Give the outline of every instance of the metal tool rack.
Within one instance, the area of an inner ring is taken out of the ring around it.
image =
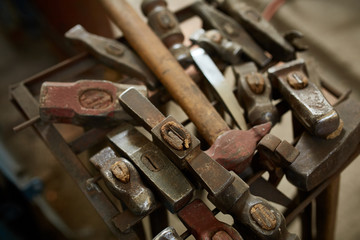
[[[54,125],[38,121],[39,109],[38,100],[41,84],[46,81],[61,81],[68,82],[77,80],[86,73],[101,63],[86,52],[77,55],[10,87],[10,96],[11,100],[23,115],[25,119],[31,122],[35,130],[47,145],[51,151],[78,185],[82,191],[115,236],[120,239],[138,239],[138,235],[134,229],[144,216],[136,216],[128,210],[120,211],[109,199],[104,191],[97,186],[97,182],[102,178],[98,176],[92,176],[87,169],[81,162],[78,155],[83,152],[89,150],[106,139],[106,135],[111,129],[101,128],[94,128],[86,131],[74,141],[68,143]],[[316,216],[320,220],[317,226],[318,239],[329,239],[334,232],[333,227],[335,223],[339,178],[342,171],[358,156],[360,149],[360,144],[354,153],[337,169],[335,173],[310,192],[301,192],[293,199],[289,199],[275,187],[270,188],[285,200],[281,201],[286,208],[284,215],[289,225],[297,216],[302,215],[302,230],[304,239],[311,235],[311,202],[315,200],[320,201],[327,210],[325,216]],[[152,92],[150,100],[157,106],[164,103],[170,99],[164,90],[160,89]],[[348,95],[339,92],[326,82],[322,82],[322,87],[342,101]],[[183,21],[193,16],[187,7],[177,12],[178,21]],[[251,186],[259,179],[264,172],[259,171],[246,181]],[[185,239],[189,236],[190,232],[184,232],[181,237]],[[163,221],[157,228],[168,225]],[[216,215],[220,211],[216,209],[212,212]],[[187,120],[182,123],[186,125],[191,122]],[[159,204],[156,209],[162,208]]]

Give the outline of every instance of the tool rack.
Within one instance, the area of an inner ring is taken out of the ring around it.
[[[87,169],[81,162],[78,155],[89,150],[106,139],[106,134],[112,129],[106,128],[97,128],[89,129],[72,142],[66,142],[62,134],[54,125],[38,121],[39,109],[38,100],[41,84],[46,81],[58,81],[71,82],[91,76],[93,70],[101,66],[100,62],[86,52],[84,52],[64,61],[21,82],[10,87],[10,99],[23,115],[25,119],[31,122],[34,129],[46,144],[53,154],[61,163],[74,180],[113,233],[119,239],[139,239],[138,232],[133,229],[139,227],[138,223],[146,216],[136,216],[128,210],[120,211],[101,189],[97,186],[100,176],[92,176]],[[284,214],[287,224],[291,224],[296,217],[302,215],[302,231],[304,239],[311,234],[311,202],[315,200],[322,201],[323,206],[328,206],[326,216],[317,216],[318,219],[322,219],[321,223],[317,225],[317,234],[324,239],[333,234],[332,226],[334,226],[336,217],[338,186],[340,174],[358,155],[360,151],[360,145],[356,151],[340,166],[335,173],[314,189],[308,192],[299,191],[298,195],[293,199],[289,199],[275,187],[271,187],[271,191],[282,196],[280,201],[286,208]],[[150,100],[158,107],[170,99],[163,88],[151,92]],[[261,187],[265,181],[261,177],[264,171],[254,173],[246,182],[253,188],[258,188],[256,192],[261,192]],[[347,93],[343,94],[326,82],[322,81],[322,87],[335,96],[340,102],[347,98]],[[185,7],[176,13],[180,22],[190,18],[193,14]],[[167,213],[159,204],[151,215]],[[160,229],[167,226],[167,222],[156,221],[158,226],[152,226]],[[191,234],[187,231],[180,236],[185,239]],[[326,199],[322,195],[330,193],[331,197]],[[190,120],[185,120],[182,125],[190,124]],[[215,208],[213,212],[215,216],[219,211]],[[269,183],[264,186],[269,187]]]

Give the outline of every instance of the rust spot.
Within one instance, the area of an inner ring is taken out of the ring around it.
[[[290,72],[287,76],[287,80],[290,86],[295,89],[297,90],[305,88],[308,84],[308,79],[303,72],[299,71],[292,71],[294,72]]]
[[[271,210],[262,204],[256,204],[250,209],[250,213],[253,219],[262,229],[267,230],[272,230],[276,228],[277,222],[276,217],[272,211],[271,213]]]
[[[189,148],[191,143],[191,136],[187,130],[181,125],[175,122],[171,121],[166,123],[161,127],[160,132],[163,139],[172,147],[177,150],[185,150]]]
[[[122,161],[117,161],[110,167],[111,171],[115,177],[123,183],[128,183],[130,179],[130,173],[128,168],[126,164]]]
[[[265,81],[263,77],[260,73],[251,73],[245,76],[245,77],[247,84],[248,82],[249,87],[253,93],[258,94],[260,94],[264,92],[265,86]]]
[[[113,100],[112,96],[108,93],[105,91],[97,89],[91,89],[84,91],[81,95],[79,99],[81,106],[88,109],[104,109],[108,107],[112,104]]]

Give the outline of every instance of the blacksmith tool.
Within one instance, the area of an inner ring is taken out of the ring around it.
[[[339,115],[326,99],[318,87],[312,82],[309,79],[304,60],[299,59],[268,69],[268,76],[273,85],[281,94],[291,107],[293,113],[302,125],[313,135],[323,138],[334,138],[340,134],[342,126]]]
[[[123,0],[118,1],[112,0],[102,0],[103,5],[115,23],[119,26],[125,37],[132,46],[145,61],[165,87],[173,98],[182,108],[197,128],[202,137],[211,145],[217,145],[216,151],[221,152],[222,148],[228,148],[237,149],[229,153],[227,160],[235,165],[240,165],[244,158],[244,154],[250,153],[245,159],[251,158],[255,149],[258,138],[254,139],[248,139],[245,141],[255,147],[253,151],[245,152],[234,146],[238,144],[245,145],[241,130],[232,130],[230,135],[230,128],[207,99],[198,87],[185,72],[181,66],[159,39],[130,6]],[[263,136],[270,130],[270,124],[266,124],[259,128],[260,131],[258,135]],[[223,133],[228,132],[227,136],[232,135],[231,141],[226,137],[220,137]]]
[[[264,169],[268,171],[270,175],[269,182],[276,186],[279,184],[284,174],[284,169],[288,167],[296,160],[300,153],[297,149],[285,140],[281,140],[277,137],[271,134],[268,134],[262,138],[258,144],[257,149],[257,155],[260,157],[255,156],[253,163],[259,165]]]
[[[165,0],[143,0],[141,7],[144,14],[148,19],[148,24],[152,29],[159,37],[165,45],[184,68],[190,65],[192,62],[190,54],[188,47],[184,46],[183,42],[184,40],[184,36],[180,28],[178,21],[173,13],[167,8],[167,4]]]
[[[247,128],[246,122],[244,116],[243,117],[244,112],[237,100],[233,92],[232,86],[227,82],[222,74],[205,50],[201,48],[196,48],[191,51],[191,55],[196,65],[205,77],[205,78],[209,83],[214,91],[217,97],[223,104],[226,109],[238,127],[243,130],[246,130]]]
[[[202,48],[211,56],[216,56],[227,63],[232,64],[238,64],[241,60],[241,54],[243,53],[242,46],[234,42],[230,41],[223,36],[219,30],[213,29],[206,31],[204,29],[200,29],[191,35],[190,40],[194,43]]]
[[[109,127],[109,125],[115,125],[124,120],[129,120],[130,118],[127,113],[123,111],[117,100],[119,95],[125,90],[131,87],[133,87],[140,91],[143,95],[147,95],[147,90],[145,86],[139,85],[135,85],[119,84],[102,80],[78,80],[80,81],[70,83],[58,82],[44,82],[42,85],[40,95],[39,108],[41,120],[46,122],[61,123],[70,123],[80,125],[86,125],[100,127]]]
[[[178,168],[166,157],[158,147],[140,133],[131,125],[124,123],[108,134],[108,138],[118,150],[135,164],[147,181],[156,191],[163,201],[165,206],[173,213],[178,211],[183,207],[192,199],[193,187]]]
[[[145,186],[142,181],[139,174],[133,165],[126,159],[117,157],[114,151],[108,146],[90,158],[90,162],[99,170],[106,185],[113,194],[123,202],[131,212],[137,215],[145,215],[151,211],[156,205],[155,197],[154,196],[150,189]]]
[[[259,12],[242,1],[240,0],[225,0],[216,2],[220,2],[219,7],[227,13],[232,17],[246,29],[248,33],[251,33],[251,37],[255,39],[255,40],[262,48],[266,50],[272,55],[274,59],[281,61],[288,61],[292,60],[296,58],[295,53],[296,53],[294,48],[265,18],[263,18]]]
[[[281,213],[263,199],[250,194],[248,185],[238,176],[233,172],[229,172],[200,149],[200,144],[196,137],[192,136],[186,129],[171,116],[165,118],[154,105],[151,104],[148,99],[144,97],[134,89],[129,89],[120,96],[119,100],[125,110],[147,130],[152,133],[153,140],[174,163],[185,167],[192,175],[208,192],[208,197],[213,204],[223,212],[231,214],[235,220],[246,226],[250,231],[261,239],[299,239],[294,235],[289,233],[286,228],[284,218]],[[239,151],[246,151],[246,149],[239,149]],[[226,141],[232,141],[228,137]],[[136,141],[131,141],[132,144]]]
[[[335,107],[343,122],[343,130],[337,138],[329,140],[321,139],[304,132],[300,138],[296,146],[300,153],[295,162],[285,169],[286,176],[290,182],[299,188],[308,191],[313,189],[338,170],[356,149],[358,147],[360,140],[360,104],[356,101],[350,98]]]
[[[251,62],[243,64],[232,66],[233,71],[238,84],[238,89],[237,96],[240,102],[245,109],[247,118],[251,125],[255,125],[270,122],[274,125],[279,121],[279,115],[277,109],[272,102],[272,89],[271,84],[268,78],[262,74],[258,72],[255,64]]]
[[[65,37],[77,43],[79,43],[86,47],[89,52],[103,63],[111,68],[115,69],[121,73],[137,79],[142,81],[151,89],[153,89],[159,85],[159,83],[153,74],[143,62],[130,48],[116,40],[107,38],[93,34],[88,32],[80,25],[76,25],[67,32],[65,33]]]
[[[265,67],[271,60],[271,57],[267,56],[264,51],[245,30],[244,28],[233,19],[225,14],[216,9],[201,1],[197,1],[190,6],[192,10],[196,14],[202,19],[204,24],[203,28],[208,29],[215,29],[219,31],[223,36],[229,40],[242,46],[244,54],[258,65],[261,67]]]
[[[208,239],[215,240],[244,240],[241,236],[234,228],[229,225],[219,221],[215,217],[212,212],[200,199],[196,199],[185,207],[178,213],[178,217],[191,232],[192,235],[198,240],[204,240]]]

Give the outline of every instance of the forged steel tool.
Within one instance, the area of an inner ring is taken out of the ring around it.
[[[285,169],[286,176],[290,182],[299,188],[308,191],[313,189],[338,170],[356,149],[360,141],[360,104],[356,101],[350,98],[335,107],[340,116],[343,121],[343,130],[337,138],[329,140],[322,139],[312,136],[308,133],[304,132],[295,147],[299,150],[300,154],[294,163]]]
[[[293,46],[282,36],[279,33],[265,18],[263,18],[259,12],[242,1],[238,0],[225,0],[221,1],[215,0],[220,3],[220,8],[226,12],[231,16],[238,22],[247,30],[260,46],[266,50],[277,60],[284,61],[288,61],[292,60],[296,58],[295,54],[295,50]]]
[[[226,81],[224,77],[220,71],[207,53],[201,48],[197,48],[192,50],[191,51],[191,55],[196,65],[200,70],[210,84],[215,93],[217,97],[223,104],[226,109],[239,128],[246,131],[247,127],[246,122],[243,115],[243,110],[239,104],[233,92],[233,88]]]
[[[229,149],[232,144],[237,144],[244,145],[243,132],[239,130],[231,130],[227,124],[207,99],[198,87],[184,71],[176,60],[146,24],[139,17],[127,2],[123,0],[102,0],[103,5],[113,20],[120,28],[128,41],[153,71],[169,92],[175,101],[179,104],[195,125],[202,136],[210,145],[217,145],[216,151],[220,154],[225,155],[220,151],[223,147]],[[254,152],[243,152],[237,147],[231,147],[236,150],[229,153],[227,160],[235,165],[240,165],[245,154],[249,155],[245,159],[251,158]],[[270,129],[270,123],[259,128],[259,135],[263,137]],[[259,138],[247,139],[248,143],[255,147]],[[232,137],[230,142],[227,137],[220,137],[224,134]]]
[[[268,78],[262,74],[258,72],[255,64],[251,62],[240,65],[233,65],[232,68],[238,84],[238,89],[237,96],[241,104],[245,107],[246,113],[247,118],[251,125],[255,125],[270,122],[274,125],[279,121],[279,115],[277,109],[272,102],[272,89],[271,84]]]
[[[116,129],[108,134],[108,138],[121,153],[133,162],[147,180],[160,196],[163,201],[165,206],[173,213],[178,211],[188,203],[192,197],[193,187],[178,168],[166,157],[158,147],[140,133],[131,125],[123,123]]]
[[[271,61],[271,57],[267,56],[264,51],[251,37],[235,20],[205,3],[201,1],[196,1],[191,7],[195,14],[197,14],[203,21],[205,29],[216,29],[221,32],[222,35],[229,40],[242,46],[244,54],[261,67],[265,66]]]
[[[192,62],[190,54],[188,47],[184,46],[183,42],[184,40],[184,36],[181,31],[180,27],[175,15],[167,8],[167,4],[165,0],[143,0],[141,7],[144,14],[148,19],[148,23],[151,28],[155,32],[170,51],[183,67],[185,68],[191,64]]]
[[[215,55],[220,57],[224,61],[230,64],[238,64],[241,60],[242,46],[234,42],[230,41],[223,36],[220,31],[214,29],[206,31],[204,29],[200,29],[191,35],[190,40],[205,50],[209,54],[212,56]]]
[[[231,214],[235,220],[246,226],[250,231],[261,239],[299,239],[294,235],[289,233],[286,228],[284,218],[281,213],[263,199],[250,194],[248,185],[238,176],[233,172],[229,172],[200,149],[199,141],[186,130],[183,126],[170,116],[166,118],[162,115],[156,107],[134,89],[129,89],[120,96],[119,100],[125,110],[147,130],[152,133],[153,140],[176,165],[184,166],[208,192],[208,197],[213,204],[223,212]],[[246,151],[246,149],[240,149],[240,151]]]
[[[124,112],[117,99],[120,94],[128,88],[133,87],[140,91],[144,95],[148,94],[145,86],[139,85],[135,85],[119,84],[102,80],[78,80],[80,81],[70,83],[58,82],[44,82],[41,88],[39,104],[40,114],[41,120],[46,122],[61,123],[70,123],[80,125],[86,125],[100,127],[109,127],[109,125],[115,125],[120,123],[121,121],[130,119],[127,113]]]
[[[280,92],[283,97],[289,104],[294,114],[299,121],[311,134],[323,138],[331,139],[339,135],[342,127],[338,113],[330,104],[316,85],[308,79],[308,74],[304,60],[299,59],[268,69],[268,76],[274,87]]]
[[[80,43],[94,56],[106,65],[118,71],[123,74],[136,78],[142,81],[152,90],[160,84],[152,73],[138,56],[132,52],[129,47],[115,40],[99,36],[88,32],[80,25],[76,25],[67,32],[65,33],[65,37],[75,42]]]
[[[145,215],[151,211],[156,205],[155,197],[154,196],[150,189],[145,186],[142,181],[139,174],[133,165],[126,159],[117,157],[114,151],[109,147],[102,150],[94,156],[90,158],[90,162],[99,170],[107,186],[112,193],[123,202],[131,212],[137,215]]]
[[[185,207],[178,213],[178,217],[191,232],[195,239],[200,240],[244,240],[241,236],[234,228],[229,225],[219,221],[215,217],[212,212],[200,199],[196,199]]]
[[[153,240],[182,240],[182,238],[177,234],[176,230],[172,227],[167,227],[153,238]]]
[[[268,170],[270,175],[269,182],[276,186],[279,184],[284,174],[284,169],[290,166],[296,159],[299,155],[299,151],[289,143],[285,140],[281,140],[277,137],[271,134],[268,134],[262,138],[258,144],[257,149],[258,150],[257,155],[259,155],[259,158],[255,157],[254,164],[259,164],[263,169]]]

